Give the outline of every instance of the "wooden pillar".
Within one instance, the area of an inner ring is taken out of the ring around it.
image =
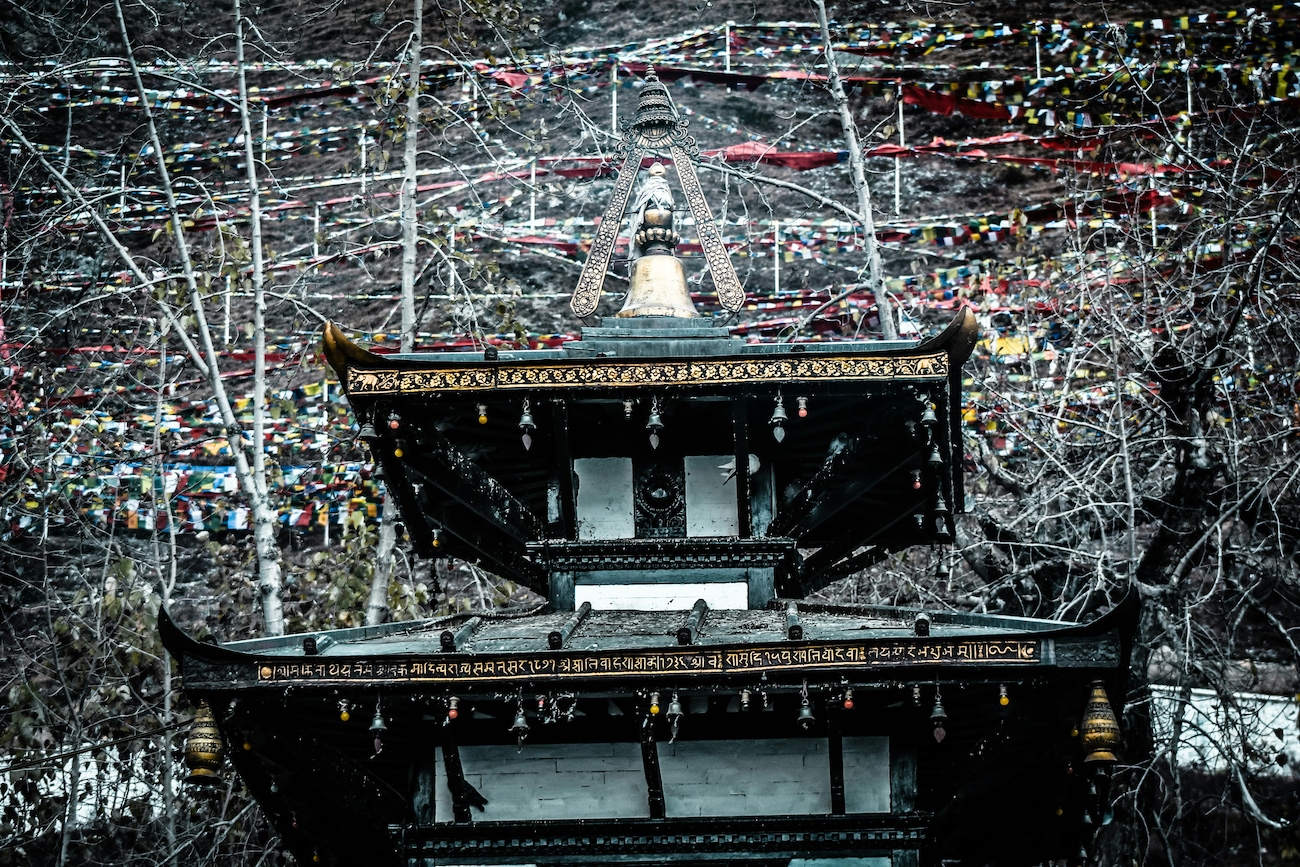
[[[431,826],[436,822],[436,796],[435,792],[436,774],[436,746],[429,745],[427,749],[422,749],[413,763],[413,772],[411,806],[413,823],[418,827]]]
[[[830,779],[831,815],[846,815],[845,777],[843,755],[843,744],[840,708],[832,706],[828,710],[828,755]]]
[[[552,474],[550,484],[553,488],[558,507],[558,525],[551,532],[558,530],[559,537],[571,540],[576,540],[576,496],[570,439],[568,402],[561,397],[552,402],[552,425],[554,446]],[[548,509],[547,520],[551,522],[551,516]]]
[[[653,728],[654,718],[648,714],[643,719],[641,738],[643,764],[646,778],[650,819],[662,819],[666,817],[666,805],[662,778]]]
[[[890,807],[893,814],[910,813],[916,810],[917,778],[917,753],[915,745],[911,739],[899,734],[895,734],[890,737]],[[920,860],[920,852],[915,849],[899,849],[892,852],[891,867],[918,867]]]
[[[457,744],[448,726],[444,733],[442,748],[448,788],[452,798],[454,822],[459,823],[470,823],[471,819],[467,786]]]
[[[736,497],[739,534],[741,538],[749,538],[753,536],[751,497],[752,487],[749,466],[748,416],[746,399],[742,397],[734,400],[732,404],[733,410]]]

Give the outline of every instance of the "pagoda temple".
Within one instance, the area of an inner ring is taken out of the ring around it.
[[[1122,696],[1135,609],[1128,603],[1087,624],[915,609],[809,603],[808,596],[907,547],[949,545],[964,501],[959,423],[961,368],[975,343],[975,315],[965,308],[932,340],[747,344],[693,307],[677,246],[682,230],[696,234],[722,309],[737,312],[745,297],[692,164],[698,152],[665,87],[650,73],[620,144],[621,170],[571,303],[586,324],[580,340],[555,349],[374,355],[329,325],[323,345],[420,556],[465,558],[546,598],[546,605],[216,645],[196,642],[163,616],[163,641],[181,659],[185,691],[200,707],[187,754],[195,781],[218,780],[226,756],[301,863],[394,865],[739,862],[825,867],[913,867],[925,864],[1028,864],[1082,858],[1096,826],[1108,820],[1108,777],[1120,744],[1113,696]],[[631,237],[630,288],[617,315],[595,318],[621,232]]]

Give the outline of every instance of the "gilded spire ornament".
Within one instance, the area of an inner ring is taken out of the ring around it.
[[[666,87],[650,68],[631,125],[625,124],[617,152],[623,156],[615,186],[571,300],[571,308],[579,318],[591,315],[597,307],[625,213],[645,156],[667,151],[675,166],[722,308],[736,313],[744,303],[743,291],[691,162],[700,153],[694,139],[687,131],[688,121],[679,116]],[[633,231],[640,234],[643,229],[666,229],[671,233],[672,194],[661,164],[655,163],[659,168],[644,185],[636,201]],[[628,312],[627,305],[621,315],[694,315],[682,313]],[[669,217],[657,216],[666,211]]]

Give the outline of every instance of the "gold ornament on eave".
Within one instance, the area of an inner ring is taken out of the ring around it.
[[[1097,680],[1091,684],[1089,697],[1079,729],[1080,744],[1085,753],[1084,763],[1112,763],[1117,761],[1117,753],[1123,741],[1117,718],[1109,701],[1103,681]]]
[[[200,701],[188,734],[184,752],[185,765],[191,770],[186,782],[201,785],[221,785],[223,780],[219,772],[225,750],[224,741],[216,723],[214,713],[206,701]]]

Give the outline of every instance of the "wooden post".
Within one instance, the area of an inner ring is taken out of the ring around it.
[[[894,214],[898,216],[901,212],[901,157],[895,156],[894,191],[895,195]],[[904,118],[902,86],[900,82],[897,94],[898,112],[898,131],[900,147],[905,147]]]
[[[727,21],[724,30],[724,71],[731,72],[731,53],[730,46],[731,30],[734,25],[734,21]]]
[[[733,408],[735,477],[737,505],[738,531],[741,538],[751,538],[754,534],[751,500],[752,481],[750,475],[749,456],[747,400],[742,396],[737,396],[732,403]]]
[[[616,140],[619,135],[618,112],[618,102],[617,98],[618,90],[618,69],[619,59],[617,55],[611,57],[610,81],[611,83],[611,98],[612,102],[611,111],[611,134]]]
[[[534,157],[531,162],[530,175],[530,214],[529,227],[533,229],[536,225],[536,189],[537,159]]]
[[[831,815],[846,815],[845,774],[843,758],[843,743],[841,713],[839,707],[827,707],[828,727],[828,760],[831,785]]]
[[[228,273],[225,278],[224,307],[224,317],[223,338],[225,346],[229,346],[232,338],[231,331],[231,309],[232,285],[232,276]]]
[[[780,290],[780,277],[781,247],[780,220],[773,222],[774,250],[774,295],[779,294]]]
[[[1154,250],[1158,243],[1157,228],[1156,201],[1157,186],[1154,174],[1150,177],[1150,188],[1153,195],[1151,200],[1150,219],[1151,245]],[[1229,253],[1225,248],[1224,254],[1225,256]]]
[[[452,796],[454,822],[462,824],[471,822],[470,805],[465,777],[457,743],[451,733],[451,727],[447,726],[444,730],[444,737],[442,748],[448,787]]]
[[[320,252],[319,246],[320,226],[320,206],[318,202],[313,205],[313,242],[312,246],[313,252],[313,258],[319,258]]]
[[[642,723],[641,742],[643,766],[646,779],[649,812],[652,819],[663,819],[666,815],[666,806],[663,783],[653,729],[654,718],[647,713]]]
[[[456,276],[455,262],[454,258],[456,238],[455,229],[454,225],[449,228],[448,237],[448,263],[447,290],[449,295],[454,291],[454,287]]]
[[[327,492],[323,498],[323,510],[324,514],[323,533],[323,543],[324,547],[328,548],[330,543],[330,528],[329,524],[330,512],[330,505]],[[323,377],[322,400],[322,412],[327,418],[329,413],[329,380],[328,375]]]
[[[366,178],[367,166],[367,155],[368,133],[363,129],[360,138],[360,193],[365,194],[367,190],[367,182]]]

